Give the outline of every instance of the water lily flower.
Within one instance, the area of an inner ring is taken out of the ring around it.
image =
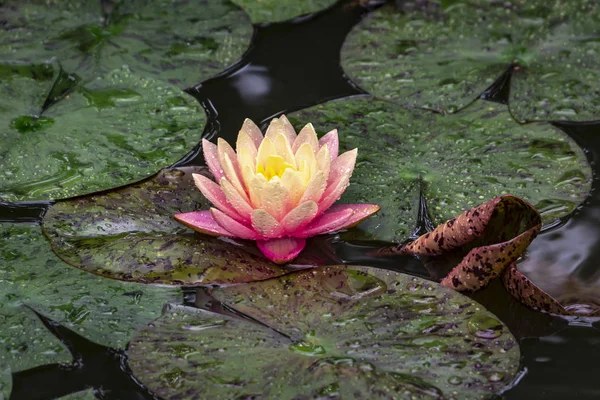
[[[259,128],[249,119],[245,120],[238,136],[235,150],[224,140],[219,138],[217,145],[203,139],[202,144],[206,163],[216,182],[200,174],[193,175],[196,186],[215,207],[208,210],[177,214],[175,218],[187,226],[204,234],[254,240],[264,255],[276,263],[285,263],[295,258],[305,246],[306,238],[352,227],[379,210],[379,206],[372,204],[335,204],[349,184],[349,180],[354,168],[357,155],[357,149],[346,152],[338,156],[338,135],[335,129],[319,139],[312,124],[308,124],[297,134],[286,117],[272,119],[264,137]]]

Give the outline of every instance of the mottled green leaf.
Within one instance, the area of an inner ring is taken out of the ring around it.
[[[192,173],[208,173],[204,167],[189,167],[172,170],[164,170],[150,180],[113,191],[59,202],[52,206],[45,216],[43,222],[44,231],[52,242],[54,251],[66,262],[92,273],[116,279],[149,283],[161,283],[179,285],[231,284],[265,279],[284,274],[289,271],[274,264],[259,254],[254,242],[235,243],[196,233],[174,220],[173,214],[209,208],[209,203],[195,186],[192,179]]]
[[[296,125],[302,121],[310,121],[324,132],[335,128],[339,129],[340,151],[358,148],[358,159],[349,187],[341,198],[343,203],[374,203],[381,206],[382,210],[343,238],[375,239],[402,242],[414,228],[418,209],[419,179],[434,221],[445,221],[495,196],[509,193],[523,198],[542,210],[542,217],[546,224],[573,211],[587,196],[591,183],[591,169],[581,149],[563,132],[547,123],[516,124],[504,106],[479,100],[461,113],[444,116],[417,110],[408,110],[395,104],[370,98],[361,98],[330,102],[290,114],[289,119]]]
[[[12,369],[8,368],[0,372],[0,400],[8,400],[12,389],[12,379],[11,370]]]
[[[441,281],[441,285],[460,291],[475,291],[487,286],[489,282],[497,277],[510,265],[518,259],[540,231],[542,222],[539,213],[528,203],[510,194],[492,199],[445,222],[432,231],[424,234],[412,242],[382,249],[377,252],[383,255],[415,255],[423,258],[426,263],[443,264],[453,259],[447,256],[459,254],[460,263],[450,263],[451,270]]]
[[[488,397],[508,384],[517,371],[519,363],[519,348],[506,327],[480,305],[452,290],[407,275],[374,268],[337,266],[305,271],[266,281],[215,290],[212,294],[242,318],[221,315],[202,310],[176,307],[138,333],[129,346],[129,364],[138,379],[164,398],[205,398],[222,399],[257,397],[284,399],[301,398],[352,398],[379,399],[402,398],[447,398],[476,399]]]
[[[569,1],[521,0],[501,3],[487,0],[460,0],[451,3],[408,1],[397,7],[390,5],[376,11],[350,33],[342,51],[342,63],[346,72],[362,87],[373,94],[413,107],[423,107],[452,112],[464,107],[482,94],[510,65],[516,65],[512,75],[510,95],[511,110],[519,120],[549,119],[592,120],[600,118],[600,74],[596,66],[600,63],[600,10],[596,0]]]
[[[254,23],[277,22],[294,18],[306,14],[312,13],[326,8],[334,4],[337,0],[231,0],[236,4],[243,8],[250,16]]]
[[[251,37],[252,29],[249,19],[243,11],[226,0],[179,0],[87,1],[83,2],[66,0],[49,4],[42,0],[8,1],[0,3],[3,22],[0,38],[0,59],[29,63],[38,63],[56,57],[66,70],[77,74],[87,82],[115,69],[127,66],[139,77],[154,78],[182,86],[189,86],[215,75],[237,60],[247,48]]]
[[[165,83],[133,74],[128,68],[113,71],[88,83],[85,87],[80,86],[40,115],[42,105],[47,101],[53,85],[63,72],[49,64],[35,64],[25,65],[5,64],[0,67],[0,86],[2,93],[0,102],[0,201],[7,201],[62,198],[107,189],[140,180],[173,163],[189,152],[199,140],[206,118],[202,109],[194,99]]]
[[[13,372],[24,370],[51,363],[67,363],[72,361],[72,356],[66,347],[55,337],[51,334],[32,311],[17,304],[16,296],[7,289],[7,279],[1,278],[0,285],[1,300],[3,304],[0,308],[0,370],[8,369]]]
[[[33,313],[21,305],[26,304],[92,341],[111,347],[124,347],[135,329],[158,316],[163,305],[168,302],[178,301],[181,295],[177,289],[121,282],[98,277],[73,268],[56,258],[38,226],[6,223],[0,226],[0,314],[7,320],[0,324],[0,340],[6,348],[6,354],[13,360],[9,364],[15,372],[35,365],[23,364],[33,360],[36,365],[54,362],[69,362],[71,357],[64,347],[46,331]]]

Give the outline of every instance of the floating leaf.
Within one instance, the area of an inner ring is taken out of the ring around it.
[[[326,267],[261,282],[215,290],[213,295],[243,318],[237,318],[195,309],[176,307],[138,333],[129,346],[129,363],[136,377],[163,398],[193,398],[201,396],[214,399],[259,397],[278,398],[430,398],[453,397],[468,399],[489,397],[510,382],[519,366],[519,351],[516,342],[504,325],[482,307],[468,298],[437,284],[394,272],[368,267]]]
[[[199,140],[206,116],[194,99],[159,81],[134,75],[128,69],[116,70],[81,87],[40,115],[41,108],[46,97],[62,71],[57,71],[50,65],[42,64],[20,65],[6,64],[0,67],[0,85],[3,95],[0,101],[0,140],[3,144],[0,150],[0,201],[8,201],[63,198],[106,189],[140,180],[173,163],[189,152]]]
[[[250,16],[254,23],[277,22],[286,20],[306,14],[312,13],[326,8],[334,4],[337,0],[262,0],[258,1],[254,0],[231,0],[236,4],[243,8]]]
[[[487,286],[491,280],[499,276],[506,268],[517,260],[541,230],[541,218],[538,212],[528,203],[514,196],[506,195],[490,200],[440,225],[434,230],[421,236],[412,242],[380,250],[381,254],[415,255],[427,258],[444,259],[447,254],[453,252],[460,252],[464,257],[441,281],[441,285],[461,291],[475,291]]]
[[[0,38],[0,53],[5,61],[17,61],[25,63],[38,63],[56,57],[66,70],[81,76],[86,82],[115,69],[127,66],[139,77],[154,78],[177,85],[190,86],[215,75],[237,60],[247,48],[251,37],[252,28],[246,13],[225,0],[206,0],[190,1],[170,0],[113,2],[89,1],[84,2],[67,0],[48,5],[45,1],[14,1],[3,1],[0,8],[3,19],[3,34]]]
[[[179,291],[173,288],[155,287],[103,279],[78,270],[64,263],[53,254],[49,244],[37,225],[17,224],[0,224],[0,315],[4,316],[4,322],[0,323],[0,342],[7,348],[6,354],[10,356],[9,364],[14,372],[40,364],[55,362],[67,362],[72,359],[60,343],[49,335],[33,314],[21,304],[30,306],[83,335],[92,341],[112,347],[125,347],[133,331],[140,326],[157,317],[165,303],[177,301],[181,295]],[[29,360],[35,360],[35,365],[21,364]]]
[[[445,221],[479,204],[485,199],[508,193],[521,197],[535,205],[558,201],[565,206],[544,214],[544,222],[549,223],[571,212],[586,198],[591,186],[591,169],[582,151],[566,134],[547,123],[515,124],[505,106],[479,101],[457,114],[443,116],[421,111],[408,110],[391,103],[370,98],[359,98],[326,103],[288,115],[292,123],[311,121],[323,133],[339,127],[340,151],[358,148],[358,160],[349,187],[341,198],[342,203],[374,203],[381,206],[381,211],[363,223],[348,236],[352,238],[385,240],[400,242],[406,239],[415,225],[420,183],[434,221]],[[586,179],[560,181],[566,171],[579,171]]]
[[[511,109],[519,120],[550,119],[592,120],[600,118],[600,74],[596,67],[600,62],[600,10],[596,0],[571,1],[519,0],[499,4],[485,0],[465,1],[448,2],[403,2],[398,8],[390,5],[376,11],[350,33],[342,51],[342,63],[346,72],[361,86],[375,95],[391,99],[409,106],[423,107],[453,112],[464,107],[482,94],[505,71],[515,65],[511,81],[510,99]]]
[[[43,230],[51,241],[56,254],[70,264],[98,275],[129,281],[183,285],[231,284],[265,279],[285,274],[287,270],[277,266],[258,254],[254,243],[238,244],[198,234],[174,220],[173,214],[209,208],[209,204],[193,183],[192,173],[208,173],[205,168],[189,167],[171,170],[164,170],[154,177],[143,182],[109,192],[59,202],[53,205],[44,217]]]
[[[0,400],[8,400],[12,389],[12,380],[10,367],[0,372]]]
[[[9,369],[14,372],[52,363],[65,363],[71,361],[72,357],[67,349],[59,340],[49,333],[33,312],[24,307],[4,304],[7,298],[11,298],[10,294],[4,296],[6,285],[1,281],[2,297],[3,304],[0,309],[0,370]]]

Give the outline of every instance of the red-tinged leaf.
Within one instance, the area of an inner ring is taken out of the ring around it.
[[[534,283],[525,275],[517,269],[515,265],[511,264],[502,275],[502,281],[507,291],[525,305],[534,309],[547,312],[552,314],[589,317],[600,317],[600,306],[589,304],[575,304],[565,305],[553,297]]]
[[[516,261],[539,232],[541,225],[541,217],[534,207],[524,200],[512,195],[505,195],[494,198],[489,201],[463,213],[439,226],[433,231],[422,236],[412,242],[381,250],[379,254],[385,255],[400,254],[410,254],[427,258],[426,263],[438,261],[440,256],[463,254],[462,260],[441,281],[442,285],[461,291],[474,291],[486,286],[490,280],[494,279],[509,265]]]

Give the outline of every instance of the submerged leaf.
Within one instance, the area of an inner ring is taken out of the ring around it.
[[[428,258],[432,257],[445,260],[447,253],[458,252],[464,257],[441,281],[441,285],[461,291],[475,291],[487,286],[490,281],[499,276],[502,271],[517,260],[541,230],[541,218],[538,212],[529,204],[523,200],[511,195],[505,195],[490,200],[440,225],[434,230],[421,236],[412,242],[381,250],[379,254],[410,254]]]
[[[239,58],[247,48],[251,37],[252,28],[249,19],[243,11],[224,0],[207,0],[187,1],[169,0],[113,2],[111,7],[103,9],[101,1],[79,1],[65,0],[49,5],[44,1],[34,0],[20,1],[3,1],[0,5],[0,12],[3,18],[3,34],[0,38],[0,53],[4,61],[28,63],[38,63],[56,57],[65,69],[80,76],[87,82],[112,70],[127,66],[140,77],[159,79],[166,83],[189,86],[216,75]]]
[[[389,5],[376,10],[350,33],[342,50],[342,63],[345,70],[360,86],[377,96],[387,98],[412,107],[425,107],[452,113],[466,106],[481,95],[508,69],[514,67],[510,87],[511,110],[519,120],[551,119],[594,120],[600,118],[600,75],[596,67],[600,61],[600,9],[596,0],[567,1],[519,0],[502,3],[484,0],[467,1],[459,0],[449,5],[438,2],[406,1],[398,8]]]
[[[80,271],[62,262],[52,251],[50,246],[37,225],[2,223],[0,227],[0,318],[0,342],[6,346],[8,359],[13,372],[52,362],[69,362],[71,358],[60,343],[43,328],[34,314],[23,305],[27,305],[85,336],[89,340],[111,347],[125,347],[135,329],[158,316],[164,303],[178,301],[181,295],[175,288],[154,287],[105,279]],[[29,360],[34,361],[34,365],[28,364]]]
[[[4,95],[0,99],[0,172],[0,201],[10,201],[64,198],[114,187],[140,180],[173,163],[189,152],[196,144],[201,134],[206,116],[193,98],[162,82],[132,74],[128,69],[115,70],[71,92],[61,101],[44,111],[42,106],[54,96],[64,96],[65,87],[55,88],[65,71],[46,64],[1,64],[0,69],[0,86]],[[53,93],[53,86],[58,92],[54,95],[47,95]]]
[[[312,13],[326,8],[334,4],[337,0],[262,0],[258,1],[254,0],[231,0],[236,4],[243,8],[250,16],[254,23],[277,22],[294,18],[306,14]]]
[[[112,191],[59,202],[52,206],[43,219],[43,230],[51,241],[56,254],[70,264],[92,273],[120,280],[178,285],[232,284],[265,279],[284,274],[289,271],[273,264],[261,256],[253,243],[236,243],[198,234],[174,220],[173,214],[209,208],[208,202],[193,184],[192,173],[208,174],[206,168],[195,167],[164,170],[152,178],[136,184]]]
[[[340,151],[358,148],[358,157],[349,187],[341,198],[342,203],[374,203],[381,206],[381,210],[343,238],[372,239],[403,242],[414,228],[418,209],[419,186],[428,203],[431,216],[436,221],[448,220],[487,199],[509,192],[522,198],[537,207],[560,203],[561,207],[549,207],[543,216],[546,224],[573,211],[586,198],[591,186],[591,169],[582,150],[563,132],[547,123],[516,124],[505,106],[479,101],[457,114],[443,116],[421,111],[407,110],[395,104],[370,98],[360,98],[325,103],[288,115],[293,124],[310,120],[324,132],[339,127]],[[567,171],[578,171],[584,179],[561,181]]]
[[[217,399],[260,397],[284,399],[299,398],[447,398],[475,399],[491,396],[508,384],[517,371],[519,363],[519,348],[506,327],[490,313],[463,295],[433,283],[398,273],[367,267],[343,267],[337,266],[299,272],[272,280],[214,290],[213,295],[240,317],[233,317],[196,309],[176,307],[138,333],[129,346],[129,363],[137,379],[165,398],[188,398],[203,397]]]

